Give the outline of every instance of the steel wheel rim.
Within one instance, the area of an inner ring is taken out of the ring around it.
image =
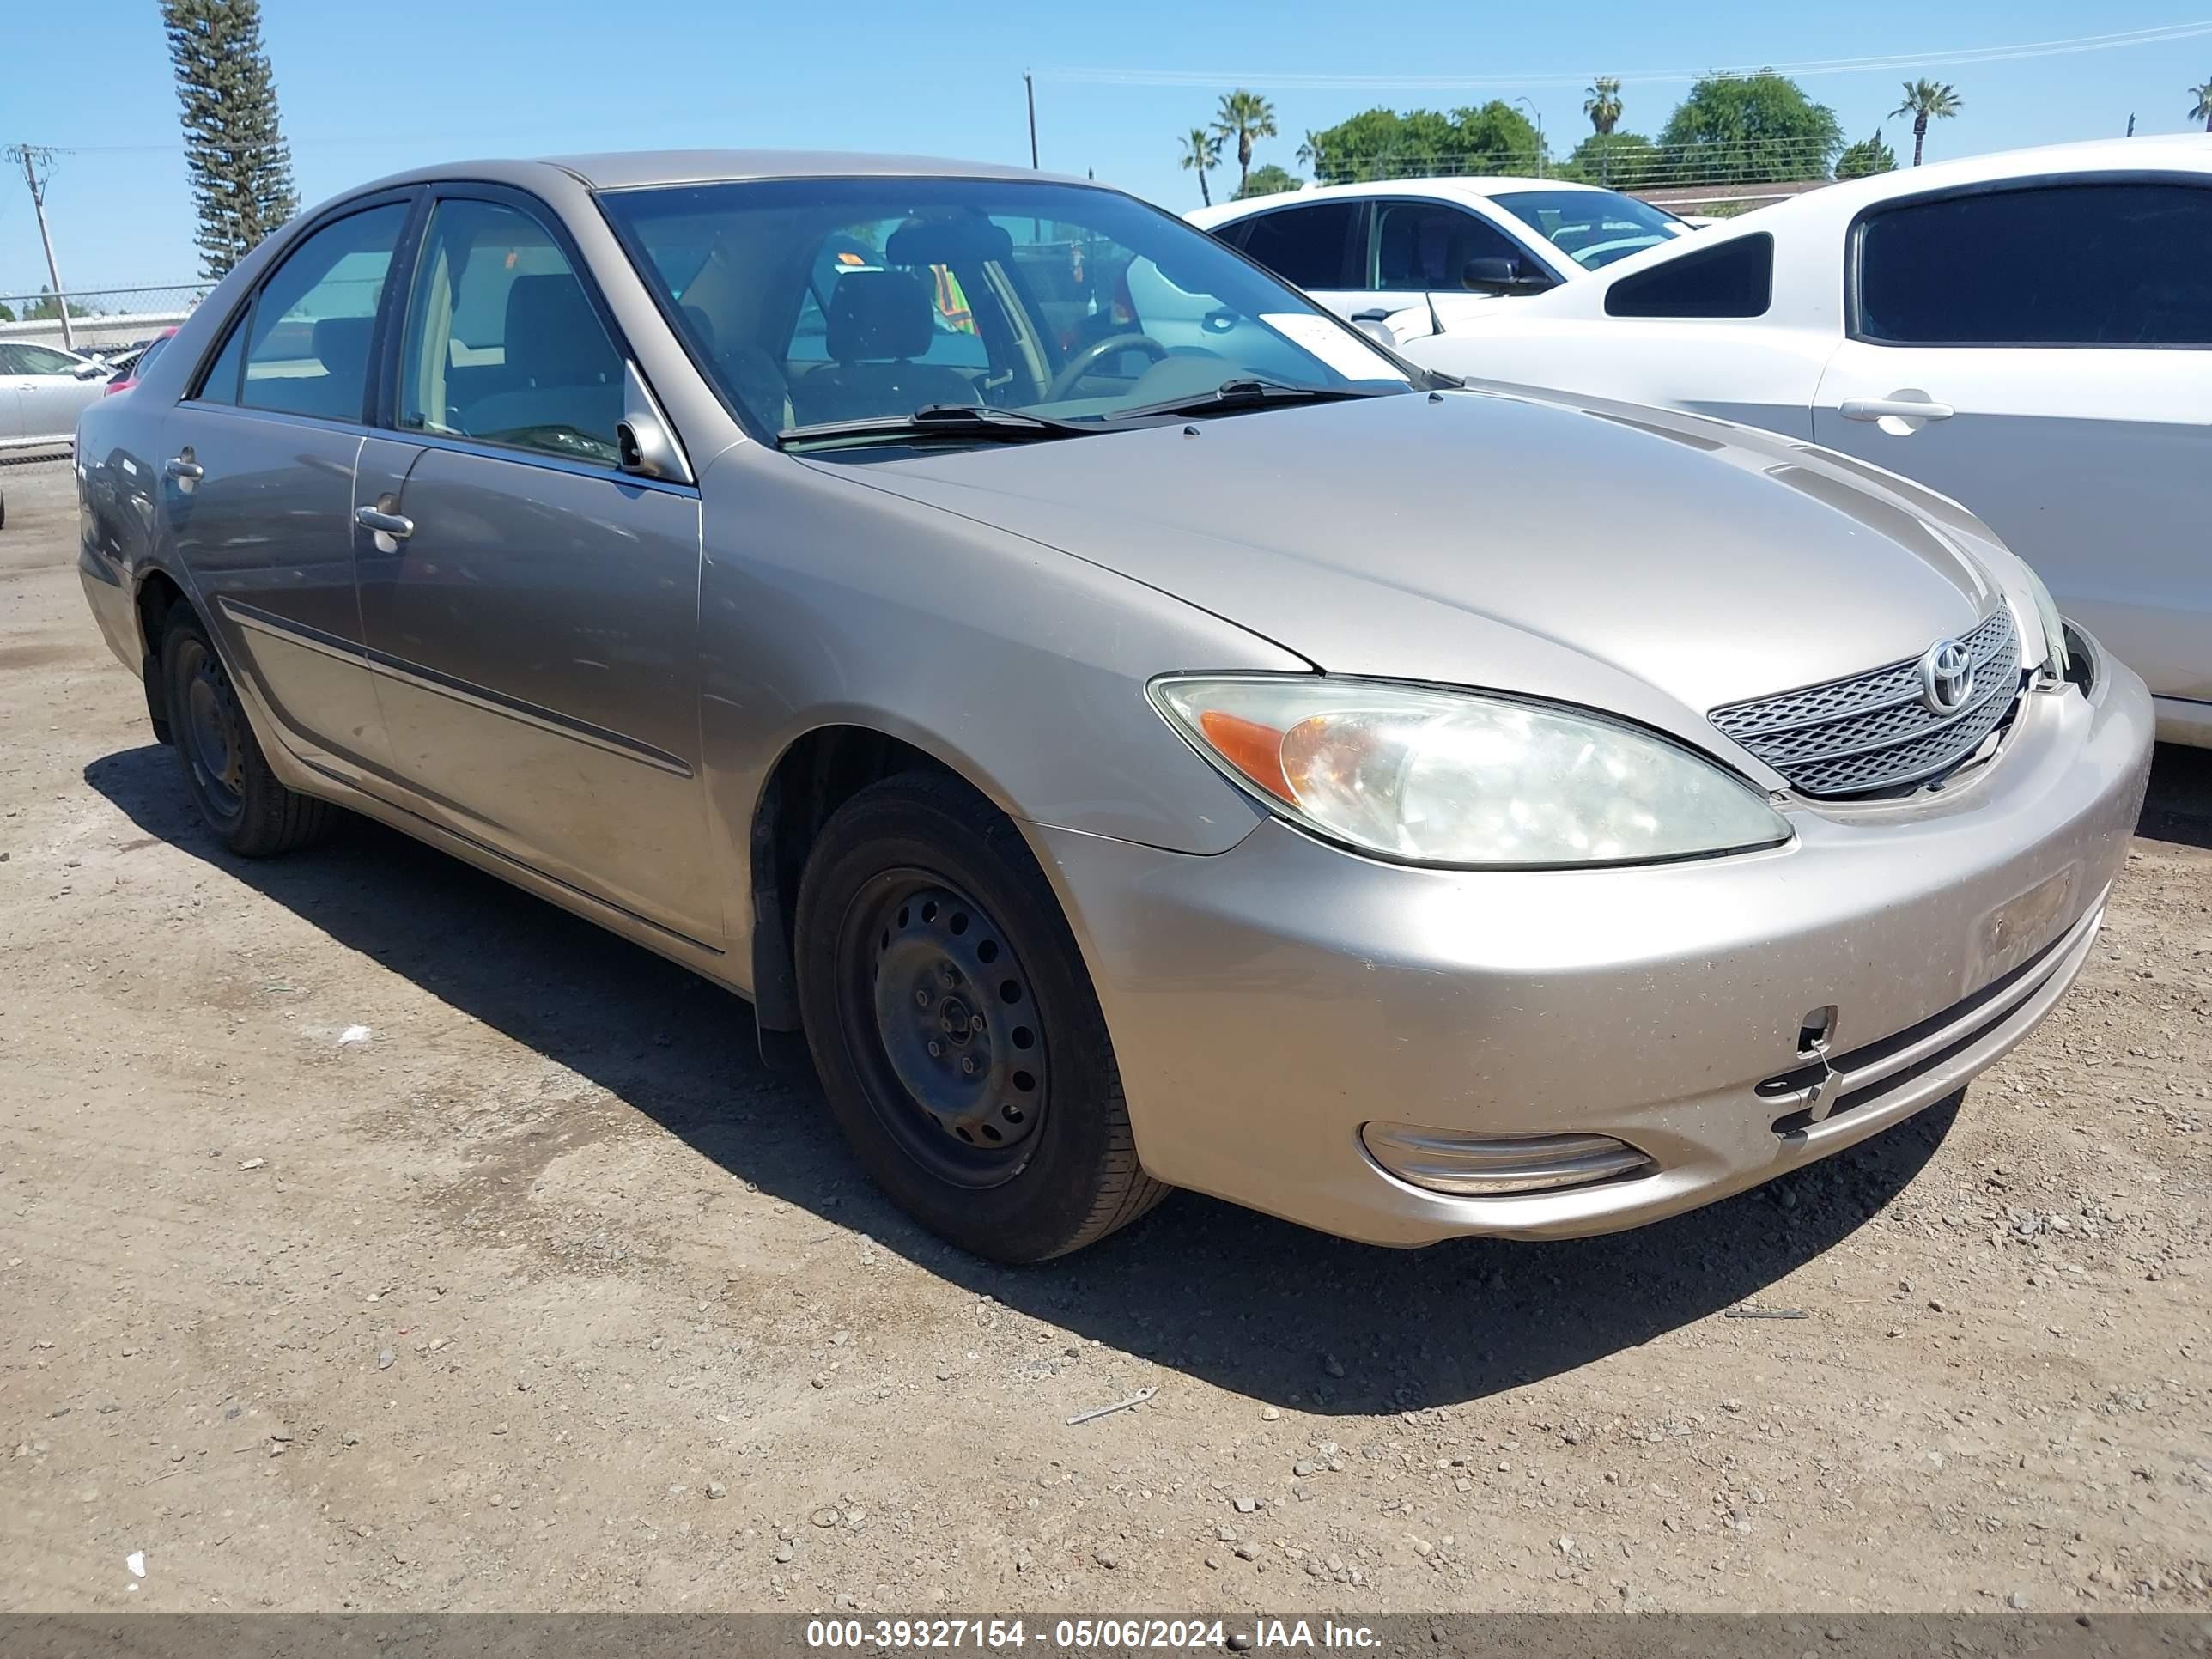
[[[1018,1175],[1034,1154],[1048,1100],[1048,1050],[1030,978],[1014,945],[988,912],[952,883],[933,872],[902,869],[874,878],[850,906],[842,957],[841,994],[848,1041],[862,1065],[869,1101],[886,1131],[907,1155],[943,1180],[973,1188],[995,1188]]]
[[[242,805],[244,775],[243,721],[234,690],[219,660],[198,641],[185,643],[183,663],[185,686],[184,734],[195,778],[213,805],[228,816]]]

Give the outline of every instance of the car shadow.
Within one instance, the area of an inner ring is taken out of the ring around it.
[[[1455,1406],[1583,1365],[1753,1298],[1865,1224],[1911,1182],[1945,1137],[1959,1108],[1956,1096],[1873,1141],[1741,1196],[1628,1235],[1540,1243],[1467,1239],[1407,1253],[1348,1243],[1192,1194],[1177,1194],[1146,1221],[1071,1259],[1024,1270],[979,1261],[925,1233],[873,1192],[830,1127],[811,1072],[772,1070],[761,1060],[746,1004],[678,967],[396,832],[358,818],[325,847],[270,861],[238,860],[219,848],[191,810],[169,750],[151,744],[91,762],[83,776],[147,836],[173,844],[492,1029],[599,1084],[738,1179],[874,1238],[950,1281],[1077,1333],[1261,1401],[1338,1414]]]
[[[2212,750],[2161,744],[2156,749],[2149,788],[2136,832],[2146,838],[2203,849],[2212,849]]]

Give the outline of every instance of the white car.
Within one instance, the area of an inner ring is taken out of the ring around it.
[[[1188,214],[1189,222],[1212,233],[1351,321],[1368,321],[1429,304],[1543,293],[1629,255],[1689,234],[1682,221],[1660,209],[1615,191],[1559,180],[1516,177],[1421,179],[1336,185],[1222,204]]]
[[[2064,608],[2144,678],[2156,696],[2162,738],[2212,747],[2212,136],[2097,142],[1972,158],[1837,184],[1774,205],[1524,302],[1454,308],[1432,336],[1425,307],[1392,319],[1401,350],[1424,365],[1486,381],[1536,386],[1700,412],[1805,439],[1901,474],[1964,504],[2039,571]]]
[[[112,371],[103,362],[57,348],[26,341],[0,340],[0,449],[70,444],[80,410],[98,400]]]

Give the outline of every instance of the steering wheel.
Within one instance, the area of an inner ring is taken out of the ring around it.
[[[1043,401],[1051,402],[1067,398],[1082,378],[1106,357],[1127,349],[1143,351],[1156,363],[1164,360],[1170,353],[1160,343],[1142,333],[1125,332],[1110,335],[1079,349],[1054,377]]]

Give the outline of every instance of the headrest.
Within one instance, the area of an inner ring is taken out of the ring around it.
[[[827,345],[831,357],[838,362],[917,358],[928,349],[933,333],[931,293],[918,276],[896,270],[848,270],[836,280],[827,321]]]
[[[509,368],[526,373],[540,385],[571,384],[605,376],[618,367],[616,356],[580,282],[572,273],[558,272],[516,276],[509,287],[506,309],[504,357]]]
[[[374,320],[373,316],[321,318],[313,323],[311,334],[312,349],[328,374],[357,381],[365,374]]]

